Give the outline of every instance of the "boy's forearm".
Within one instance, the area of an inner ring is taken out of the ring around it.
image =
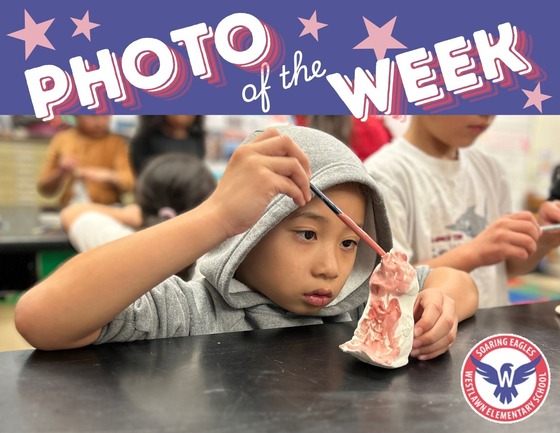
[[[457,314],[458,320],[461,321],[474,315],[478,307],[478,290],[471,276],[466,272],[446,267],[439,267],[431,270],[424,284],[424,288],[439,288],[448,296],[454,300]]]
[[[16,324],[20,332],[29,343],[38,348],[51,349],[69,348],[91,343],[98,337],[100,328],[114,318],[117,314],[166,278],[193,263],[206,252],[226,238],[219,222],[213,217],[211,208],[200,207],[166,222],[78,255],[63,265],[49,277],[27,292],[21,299],[16,308]]]
[[[537,245],[537,250],[527,259],[521,259],[511,258],[506,261],[506,265],[508,277],[513,277],[526,274],[536,269],[540,261],[547,255],[551,248],[550,246],[544,245],[539,242]]]
[[[460,270],[466,272],[470,272],[481,266],[480,262],[475,251],[470,247],[469,243],[459,246],[437,257],[413,264],[414,266],[425,265],[435,268],[444,266]]]

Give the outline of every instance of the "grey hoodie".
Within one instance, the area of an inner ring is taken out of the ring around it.
[[[368,282],[375,265],[379,262],[379,258],[363,241],[359,245],[354,268],[338,297],[314,316],[301,316],[286,311],[261,294],[254,291],[234,278],[235,271],[248,253],[264,235],[297,207],[289,197],[279,194],[269,205],[260,219],[251,229],[227,240],[200,259],[200,269],[204,279],[186,282],[175,276],[169,278],[141,297],[104,327],[96,343],[170,337],[316,324],[337,321],[346,321],[355,318],[367,300],[369,289]],[[340,183],[353,182],[367,186],[368,197],[364,230],[374,238],[386,252],[392,248],[391,235],[384,204],[376,185],[360,161],[347,146],[330,135],[315,129],[295,126],[278,126],[278,131],[289,136],[304,150],[310,161],[313,182],[321,191]],[[429,270],[425,266],[418,269],[420,288]],[[249,141],[262,131],[256,131],[245,142]]]

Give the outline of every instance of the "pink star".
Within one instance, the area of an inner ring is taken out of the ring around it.
[[[100,26],[100,24],[90,22],[89,17],[89,9],[84,15],[82,19],[72,18],[70,19],[76,24],[76,28],[72,36],[73,37],[82,34],[91,42],[91,30],[95,28]]]
[[[305,26],[299,36],[301,37],[307,34],[311,34],[318,42],[319,37],[318,34],[318,30],[329,25],[317,21],[317,13],[315,10],[310,19],[306,19],[298,17],[299,21]]]
[[[540,88],[540,84],[539,82],[533,91],[531,91],[522,89],[522,90],[528,98],[526,103],[523,108],[524,109],[534,105],[542,114],[542,102],[552,97],[550,95],[542,94]]]
[[[398,48],[407,48],[407,47],[391,36],[395,22],[397,17],[395,17],[380,28],[364,17],[363,18],[369,36],[353,48],[356,49],[373,49],[378,60],[383,59],[385,56],[387,49]]]
[[[54,18],[37,24],[25,9],[24,12],[24,28],[6,35],[8,36],[25,41],[25,57],[26,61],[37,45],[54,50],[55,49],[45,34],[48,29],[54,20]]]

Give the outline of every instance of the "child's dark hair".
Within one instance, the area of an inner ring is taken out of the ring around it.
[[[193,209],[205,200],[214,190],[217,183],[214,176],[204,161],[197,157],[184,153],[166,153],[149,161],[137,180],[135,195],[136,202],[141,208],[143,224],[143,228],[154,225],[172,217]],[[177,274],[185,280],[191,279],[194,269],[194,264]]]
[[[160,130],[165,123],[166,119],[166,115],[143,115],[139,117],[139,121],[137,133],[137,136],[149,136],[155,131]],[[202,115],[196,115],[194,121],[188,129],[189,136],[203,140],[205,137],[205,117]]]
[[[308,118],[308,126],[328,133],[341,141],[348,146],[350,145],[350,139],[351,137],[353,124],[352,117],[348,115],[310,115]]]

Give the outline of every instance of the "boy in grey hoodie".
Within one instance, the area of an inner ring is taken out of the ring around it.
[[[82,346],[89,344],[305,325],[350,320],[367,301],[369,276],[380,259],[317,198],[312,198],[309,188],[310,179],[387,251],[391,249],[391,235],[383,201],[373,181],[359,160],[343,143],[323,132],[305,127],[283,126],[253,134],[233,155],[214,193],[196,209],[153,227],[78,255],[24,295],[16,306],[16,325],[20,333],[35,347],[47,350]],[[422,267],[417,270],[421,291],[415,305],[415,338],[412,354],[420,359],[432,358],[446,351],[455,339],[458,321],[475,314],[478,291],[468,274],[447,268],[433,269]],[[171,275],[200,258],[202,280],[187,282]]]

